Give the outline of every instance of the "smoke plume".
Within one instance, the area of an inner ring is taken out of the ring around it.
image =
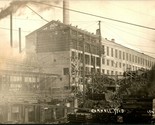
[[[9,13],[15,13],[20,9],[26,7],[26,4],[30,3],[31,4],[38,8],[40,12],[41,11],[46,11],[44,10],[52,8],[51,6],[47,6],[43,4],[39,4],[38,2],[50,3],[51,5],[51,3],[54,4],[59,4],[60,0],[24,0],[26,1],[20,0],[14,0],[12,1],[11,1],[10,5],[6,8],[2,8],[1,12],[0,13],[0,19],[2,19],[8,16],[9,15],[11,14]]]

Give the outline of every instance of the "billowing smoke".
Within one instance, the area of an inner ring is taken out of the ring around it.
[[[39,9],[39,11],[44,11],[44,10],[52,8],[52,6],[48,6],[43,4],[39,4],[39,2],[47,3],[60,4],[58,3],[62,0],[24,0],[26,1],[22,0],[15,0],[11,1],[10,5],[6,8],[2,8],[1,12],[0,13],[0,19],[2,19],[8,16],[9,15],[11,14],[9,13],[15,13],[20,9],[26,7],[27,4],[29,3],[33,5]]]

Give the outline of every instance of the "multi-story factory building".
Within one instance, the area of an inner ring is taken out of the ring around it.
[[[64,24],[58,21],[51,21],[42,27],[33,32],[26,36],[26,50],[27,54],[36,54],[41,67],[43,68],[44,72],[58,74],[62,76],[61,78],[64,88],[67,88],[79,80],[83,73],[83,63],[85,67],[84,69],[86,75],[88,74],[97,73],[101,71],[101,73],[109,75],[123,75],[123,72],[129,70],[136,70],[142,68],[146,69],[150,69],[155,63],[155,58],[149,56],[129,48],[123,46],[114,42],[114,40],[110,41],[106,39],[104,39],[100,42],[99,30],[97,30],[96,34],[93,34],[73,26]]]
[[[126,71],[134,71],[142,68],[145,69],[151,69],[152,66],[155,65],[155,58],[152,57],[134,50],[121,45],[115,42],[113,38],[110,42],[110,40],[105,39],[101,41],[105,48],[105,53],[103,57],[102,58],[102,73],[110,75],[124,75],[122,74]]]
[[[73,81],[82,74],[83,69],[83,57],[85,60],[85,70],[86,74],[89,74],[95,72],[99,72],[100,67],[101,65],[100,52],[100,47],[99,36],[82,30],[72,26],[63,24],[58,21],[51,21],[51,22],[47,24],[39,29],[29,34],[26,38],[26,51],[28,55],[31,54],[37,54],[40,65],[43,67],[44,72],[58,74],[62,76],[63,86],[67,87],[66,88],[70,86]]]

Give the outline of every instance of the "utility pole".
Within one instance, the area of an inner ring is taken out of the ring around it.
[[[101,68],[102,70],[101,65],[102,59],[101,61],[102,57],[102,44],[101,31],[101,22],[100,20],[98,24],[99,26],[99,52],[100,62],[99,73],[101,76]]]
[[[83,35],[83,105],[85,102],[85,40]]]
[[[13,29],[12,26],[13,28],[12,21],[12,11],[10,14],[10,46],[13,47]]]

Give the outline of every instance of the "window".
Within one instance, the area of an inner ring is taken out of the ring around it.
[[[125,68],[125,63],[123,63],[123,68]]]
[[[149,61],[149,68],[151,65],[151,61]]]
[[[132,55],[132,62],[136,61],[134,59],[134,55]]]
[[[77,40],[77,49],[79,50],[83,50],[83,42],[79,40],[78,42]]]
[[[72,51],[72,52],[71,56],[72,54],[72,59],[74,59],[76,55],[74,51]]]
[[[137,56],[135,56],[135,63],[137,63]]]
[[[123,60],[125,60],[125,52],[123,52]]]
[[[121,52],[121,51],[119,51],[119,59],[121,59],[121,55],[122,57]]]
[[[111,57],[113,57],[113,48],[111,48]]]
[[[144,66],[144,58],[142,58],[142,63]],[[150,63],[151,63],[151,62],[150,61]],[[151,65],[150,64],[150,66],[151,66]]]
[[[140,64],[140,57],[138,57],[138,64]]]
[[[131,65],[129,65],[129,69],[131,70]]]
[[[107,58],[107,64],[109,67],[109,60]]]
[[[118,67],[117,64],[119,62],[116,62],[115,65],[116,69]]]
[[[107,74],[109,75],[109,70],[107,70]]]
[[[115,51],[115,58],[117,58],[117,48]]]
[[[90,44],[86,43],[85,44],[85,51],[90,53]]]
[[[91,73],[95,73],[95,69],[93,68],[91,68]]]
[[[102,54],[105,54],[104,45],[102,45]]]
[[[114,65],[114,61],[112,59],[111,64],[112,68]]]
[[[102,64],[105,64],[105,59],[102,59]]]
[[[148,60],[144,59],[144,65],[147,66],[147,61]]]
[[[126,53],[126,61],[128,61],[128,53]]]
[[[95,63],[95,57],[93,56],[91,56],[91,65],[93,65],[94,67]]]
[[[88,74],[89,72],[89,67],[85,67],[85,73]]]
[[[78,58],[80,61],[81,63],[83,59],[83,54],[82,53],[78,53]]]
[[[114,75],[113,71],[111,71],[111,75]]]
[[[120,69],[122,66],[120,61],[119,64]]]
[[[103,68],[102,71],[103,75],[105,72],[105,70]]]
[[[69,73],[69,68],[63,68],[63,75],[68,75]]]
[[[85,64],[89,64],[87,65],[91,64],[89,62],[89,55],[85,55]]]
[[[126,64],[126,69],[129,68],[128,64]]]
[[[131,62],[131,53],[129,56]]]
[[[25,77],[24,80],[24,82],[31,82],[30,79],[30,77]]]
[[[97,69],[97,73],[100,73],[100,69]]]
[[[107,47],[107,56],[109,56],[109,47]]]
[[[100,66],[100,58],[98,56],[96,59],[96,65],[99,66]]]
[[[31,81],[34,82],[36,82],[36,78],[34,77],[32,77]]]

